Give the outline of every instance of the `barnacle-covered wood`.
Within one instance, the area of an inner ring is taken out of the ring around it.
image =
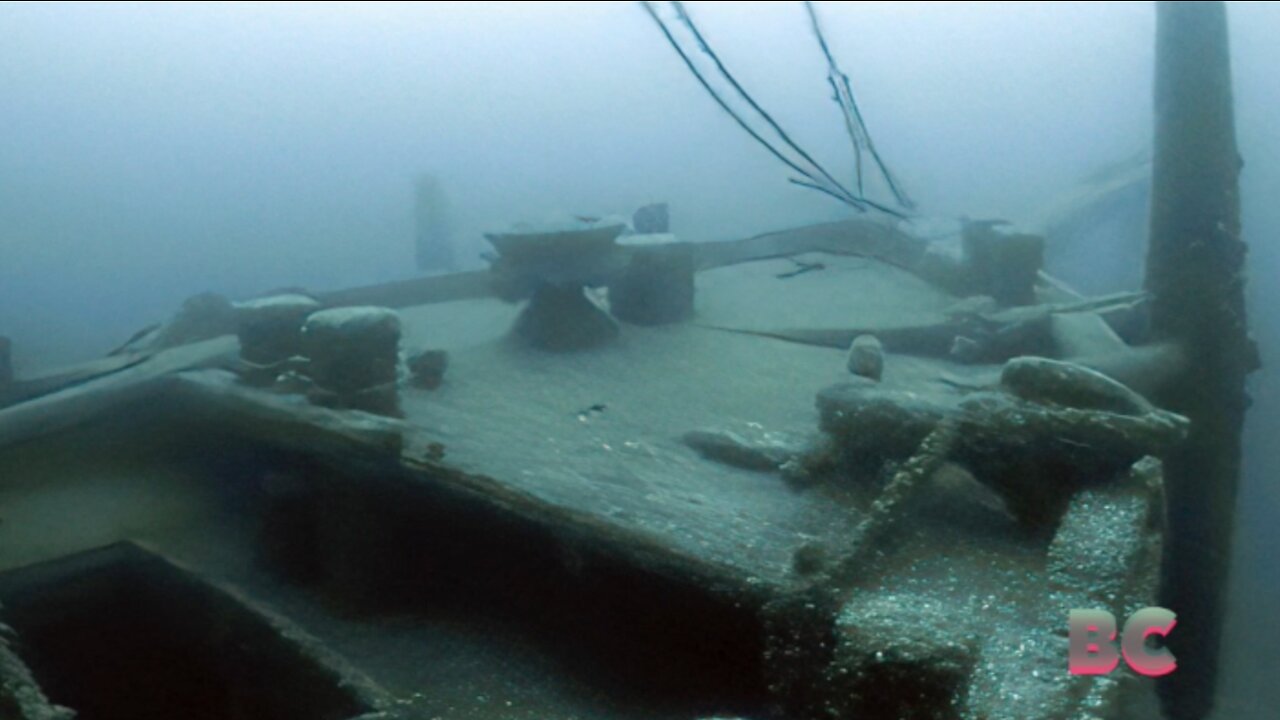
[[[1057,519],[1067,498],[1079,487],[1112,479],[1142,457],[1167,453],[1186,435],[1187,421],[1183,417],[1150,406],[1122,386],[1084,368],[1050,361],[1024,359],[1011,362],[1006,370],[1017,392],[984,391],[961,395],[885,389],[862,383],[841,383],[822,390],[817,397],[821,428],[834,438],[839,456],[850,475],[867,480],[876,479],[884,462],[906,459],[942,422],[954,423],[958,435],[950,458],[1004,495],[1012,511],[1031,525],[1048,525]]]

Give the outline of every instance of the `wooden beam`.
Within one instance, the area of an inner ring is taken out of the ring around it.
[[[1236,145],[1226,9],[1222,2],[1159,2],[1157,6],[1157,52],[1155,86],[1155,136],[1151,219],[1145,285],[1153,296],[1149,314],[1153,339],[1182,345],[1186,358],[1181,372],[1155,399],[1160,405],[1191,418],[1188,441],[1165,459],[1170,522],[1161,603],[1178,614],[1178,629],[1167,641],[1173,653],[1184,660],[1178,672],[1163,679],[1160,688],[1166,715],[1177,720],[1196,720],[1207,715],[1213,704],[1218,646],[1224,613],[1234,509],[1241,468],[1241,433],[1247,405],[1245,377],[1256,365],[1256,352],[1247,335],[1243,273],[1246,248],[1240,234],[1238,177],[1242,164]]]

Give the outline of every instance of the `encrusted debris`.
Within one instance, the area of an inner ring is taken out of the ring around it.
[[[1121,414],[1138,416],[1156,412],[1150,402],[1126,386],[1100,373],[1077,364],[1038,357],[1020,357],[1006,362],[1001,375],[1001,386],[1008,392],[1024,400],[1045,405],[1098,410]]]
[[[852,374],[878,381],[882,378],[884,367],[884,353],[882,345],[876,336],[867,334],[856,337],[850,345],[847,358],[847,368]]]
[[[760,471],[775,471],[798,454],[795,448],[777,440],[765,437],[754,440],[749,440],[733,432],[722,430],[693,430],[685,433],[682,437],[683,442],[705,458],[744,469]]]
[[[442,384],[449,362],[449,355],[447,351],[436,349],[429,349],[417,352],[409,356],[406,365],[412,376],[412,385],[426,389],[436,389]]]
[[[53,704],[40,688],[27,666],[11,649],[9,640],[14,630],[0,623],[0,716],[6,720],[74,720],[76,713],[70,709]]]
[[[852,477],[873,482],[885,463],[910,457],[929,434],[945,421],[954,423],[959,435],[950,459],[1002,494],[1014,514],[1031,526],[1052,527],[1070,494],[1080,487],[1111,480],[1145,455],[1161,456],[1183,438],[1187,430],[1186,418],[1152,407],[1123,386],[1081,366],[1022,358],[1005,369],[1011,391],[983,391],[962,395],[927,395],[854,383],[837,384],[820,391],[817,401],[822,429],[833,438],[840,463]]]

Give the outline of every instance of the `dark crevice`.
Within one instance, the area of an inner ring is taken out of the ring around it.
[[[564,671],[623,705],[650,708],[656,716],[691,717],[727,712],[750,716],[765,715],[766,697],[759,601],[706,587],[701,578],[651,572],[637,556],[629,558],[625,542],[571,536],[565,527],[533,521],[447,487],[448,482],[429,482],[397,468],[347,475],[303,457],[247,445],[233,451],[223,448],[215,465],[203,457],[198,462],[238,509],[256,517],[258,562],[276,576],[316,592],[340,614],[410,614],[496,629],[511,639],[536,646]]]
[[[132,544],[123,543],[0,574],[0,596],[5,619],[17,632],[16,648],[51,701],[75,710],[79,720],[344,720],[374,709],[371,701],[350,688],[349,679],[283,634],[276,625],[235,598]]]

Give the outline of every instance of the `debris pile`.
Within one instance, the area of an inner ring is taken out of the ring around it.
[[[1188,423],[1182,416],[1155,408],[1128,388],[1086,367],[1040,358],[1019,358],[1006,363],[999,388],[962,394],[932,395],[884,388],[867,383],[841,383],[822,390],[817,398],[821,427],[833,444],[825,448],[844,475],[866,482],[883,481],[885,467],[913,457],[927,437],[945,422],[955,425],[957,436],[948,458],[1003,495],[1010,511],[1030,527],[1052,528],[1071,495],[1080,488],[1114,479],[1145,456],[1161,456],[1186,435]]]

